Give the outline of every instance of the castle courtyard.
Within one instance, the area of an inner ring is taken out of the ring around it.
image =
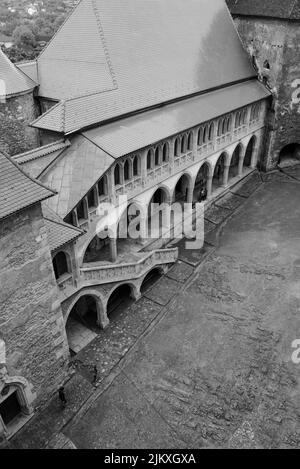
[[[180,250],[180,260],[168,274],[146,290],[143,297],[135,304],[123,303],[117,306],[112,323],[85,349],[76,356],[74,375],[66,389],[68,404],[65,410],[60,409],[56,398],[50,405],[51,411],[45,411],[35,417],[10,443],[11,447],[26,447],[129,448],[195,448],[216,447],[297,448],[300,443],[299,416],[300,403],[298,384],[300,365],[292,362],[292,343],[300,337],[300,205],[300,166],[258,177],[219,201],[212,224],[225,212],[232,213],[214,236],[208,237],[204,255],[198,252],[198,262],[192,252]],[[84,364],[96,363],[99,371],[97,387],[92,384],[92,374]]]

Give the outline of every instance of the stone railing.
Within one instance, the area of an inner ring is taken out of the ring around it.
[[[69,273],[63,275],[57,279],[57,283],[60,290],[63,290],[67,288],[68,287],[73,287],[74,285],[74,283],[73,274]]]
[[[176,262],[178,255],[178,248],[173,248],[171,249],[166,249],[156,250],[146,254],[144,258],[135,263],[108,265],[94,265],[91,267],[84,266],[80,269],[81,275],[81,282],[87,285],[108,283],[131,280],[143,277],[148,271],[157,266]]]

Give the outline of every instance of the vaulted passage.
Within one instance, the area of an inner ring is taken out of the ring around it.
[[[235,150],[232,156],[230,164],[229,173],[229,180],[237,176],[239,171],[239,164],[241,152],[241,147],[242,146],[238,145]]]
[[[76,354],[93,340],[97,335],[100,314],[98,300],[89,294],[81,297],[73,307],[68,318],[66,325],[66,331],[70,350],[72,355]]]
[[[247,147],[244,160],[244,164],[243,165],[245,169],[249,168],[251,166],[256,142],[256,138],[254,135],[249,142]]]
[[[209,165],[206,163],[204,163],[198,172],[195,183],[193,194],[193,202],[201,202],[206,200],[207,198],[208,191],[207,189],[209,173]]]
[[[188,176],[184,175],[179,179],[179,180],[176,185],[174,193],[174,200],[172,201],[177,202],[186,203],[188,202],[189,188],[189,180]]]
[[[295,144],[290,144],[286,146],[281,150],[279,158],[279,162],[280,166],[287,166],[295,164],[300,163],[300,144],[294,143]]]
[[[17,417],[21,415],[21,407],[18,399],[17,392],[18,391],[16,391],[12,393],[0,403],[0,415],[2,419],[4,424],[8,427],[10,426]]]
[[[158,268],[154,269],[149,272],[144,279],[140,290],[143,295],[146,291],[147,291],[161,278],[162,274],[162,273],[161,269],[156,269]]]
[[[124,309],[134,302],[134,301],[131,295],[132,291],[130,285],[125,284],[117,288],[111,295],[108,301],[107,306],[107,314],[110,320],[111,321],[115,319],[120,314],[125,310]]]
[[[224,181],[224,172],[225,168],[226,154],[222,153],[218,160],[218,161],[215,167],[213,178],[213,190],[215,190],[223,185]]]

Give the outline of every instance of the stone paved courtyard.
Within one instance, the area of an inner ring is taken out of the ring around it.
[[[70,404],[66,410],[61,410],[56,400],[11,441],[11,447],[146,448],[253,447],[295,448],[300,446],[300,405],[299,382],[300,366],[292,363],[292,342],[300,336],[300,173],[299,167],[288,171],[288,175],[276,172],[260,179],[257,174],[251,180],[217,203],[217,210],[209,213],[206,244],[201,253],[189,252],[179,245],[181,262],[149,290],[139,302],[125,307],[114,323],[75,358],[76,372],[66,389]],[[92,373],[90,369],[96,362],[99,369],[98,386],[92,386]],[[218,223],[225,221],[220,230]]]

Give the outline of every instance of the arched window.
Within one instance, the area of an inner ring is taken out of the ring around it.
[[[211,123],[209,131],[209,141],[212,141],[214,136],[214,123]]]
[[[160,164],[160,147],[158,146],[155,150],[155,166],[159,166]]]
[[[235,125],[235,126],[237,129],[240,125],[241,114],[239,110],[236,114]]]
[[[208,130],[206,125],[203,130],[203,143],[206,143],[207,142],[208,134]]]
[[[58,279],[65,274],[69,272],[67,257],[65,253],[66,252],[61,251],[57,253],[53,259],[53,266],[55,274],[56,279]]]
[[[82,199],[80,203],[77,206],[77,214],[78,220],[86,220],[88,217],[87,209],[86,204],[86,200],[84,199]]]
[[[181,152],[182,154],[186,153],[187,149],[187,139],[186,135],[183,135],[181,142]]]
[[[219,137],[222,135],[223,119],[220,119],[218,125],[218,131],[217,133]]]
[[[138,176],[139,174],[139,157],[136,155],[133,160],[133,176]]]
[[[163,162],[168,162],[169,160],[169,144],[167,143],[166,142],[163,146]]]
[[[106,195],[107,195],[107,177],[105,176],[103,176],[98,183],[98,193],[100,197]]]
[[[124,167],[124,180],[127,181],[130,179],[130,164],[128,158],[125,162]]]
[[[120,185],[121,183],[121,173],[120,166],[118,163],[115,167],[114,172],[114,177],[115,185]]]
[[[92,189],[88,194],[87,198],[88,202],[88,207],[91,208],[96,207],[97,205],[96,198],[95,189]]]
[[[188,146],[187,146],[189,151],[191,151],[193,148],[193,134],[191,131],[188,136]]]
[[[174,148],[174,156],[177,157],[180,155],[180,140],[178,136],[175,141]]]
[[[203,129],[201,127],[198,132],[197,142],[198,146],[201,146],[202,144],[202,133]]]
[[[152,150],[149,150],[147,154],[147,169],[150,170],[153,168],[152,161]]]
[[[226,134],[227,128],[227,118],[224,118],[222,126],[222,135]]]
[[[232,123],[232,119],[230,115],[227,120],[227,132],[230,132],[231,130]]]

